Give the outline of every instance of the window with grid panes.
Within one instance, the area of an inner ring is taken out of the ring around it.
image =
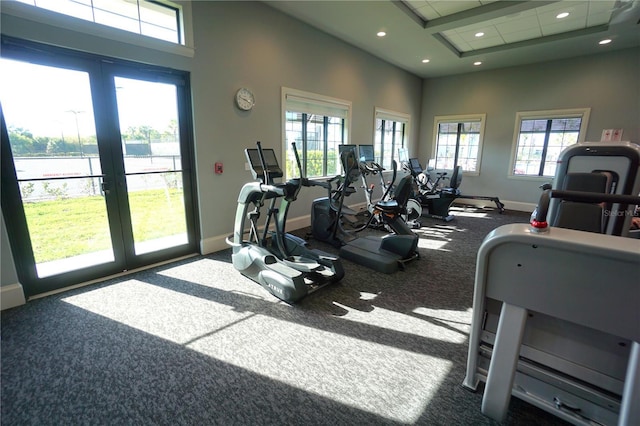
[[[374,144],[375,160],[384,168],[388,170],[392,170],[392,160],[398,161],[398,150],[404,148],[406,139],[408,137],[409,115],[376,108],[375,113],[375,137]]]
[[[467,173],[478,174],[480,170],[480,160],[485,118],[485,114],[480,114],[469,116],[463,116],[435,117],[435,140],[434,167],[439,170],[452,170],[459,165]]]
[[[178,44],[184,44],[184,38],[181,30],[182,26],[181,7],[169,1],[135,0],[17,0],[20,2],[66,15],[123,30]]]
[[[296,90],[283,88],[283,96],[285,108],[284,114],[286,178],[298,177],[298,171],[292,146],[293,141],[296,146],[304,175],[309,178],[320,177],[333,177],[341,172],[339,161],[339,145],[347,143],[347,123],[351,105],[348,102]]]
[[[576,111],[551,111],[546,114],[537,112],[518,113],[516,121],[516,132],[511,172],[514,176],[530,176],[551,177],[555,175],[558,159],[562,151],[569,146],[584,140],[589,111],[588,109]]]

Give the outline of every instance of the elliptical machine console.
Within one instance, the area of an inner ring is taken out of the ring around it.
[[[318,250],[307,249],[305,240],[285,232],[285,227],[288,210],[291,202],[295,201],[301,187],[313,185],[305,177],[291,179],[283,183],[275,183],[274,178],[281,178],[284,174],[278,164],[274,149],[264,149],[258,141],[256,149],[245,149],[245,155],[250,165],[252,174],[258,181],[246,183],[239,193],[233,235],[227,238],[227,243],[233,247],[232,262],[235,268],[245,276],[258,283],[279,299],[289,303],[295,303],[307,295],[327,285],[341,280],[344,275],[344,271],[338,257]],[[263,207],[268,199],[269,203],[263,231],[259,231],[258,221]],[[295,144],[292,144],[301,177],[302,171]],[[278,199],[280,204],[276,206]]]

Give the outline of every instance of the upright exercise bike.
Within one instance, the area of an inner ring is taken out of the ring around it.
[[[227,239],[227,243],[233,247],[232,262],[235,268],[245,276],[257,282],[275,296],[288,303],[295,303],[307,295],[327,285],[341,280],[345,274],[339,257],[317,250],[307,249],[305,240],[285,232],[285,226],[290,203],[296,200],[301,186],[310,186],[314,183],[303,177],[296,146],[292,143],[298,169],[301,177],[277,184],[274,179],[283,177],[283,170],[279,166],[273,149],[264,149],[258,141],[256,149],[246,149],[245,154],[250,165],[253,177],[259,181],[246,183],[239,193],[233,236]],[[262,207],[269,201],[264,229],[260,233],[258,223]],[[248,232],[248,239],[244,238]]]

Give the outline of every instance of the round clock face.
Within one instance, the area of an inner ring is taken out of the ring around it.
[[[237,91],[236,96],[236,103],[239,108],[246,111],[250,110],[254,106],[255,102],[253,93],[249,90],[245,88],[242,88]]]

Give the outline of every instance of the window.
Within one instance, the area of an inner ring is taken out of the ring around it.
[[[485,113],[465,116],[437,116],[434,120],[434,137],[435,141],[434,168],[439,169],[454,169],[460,165],[466,174],[479,174],[482,143],[486,117]]]
[[[283,88],[284,122],[285,161],[286,167],[285,173],[287,179],[298,175],[298,169],[291,144],[295,142],[305,176],[311,178],[315,177],[334,176],[340,173],[341,169],[339,165],[339,145],[348,143],[348,122],[351,110],[350,102],[287,88]]]
[[[376,161],[384,168],[390,170],[392,169],[392,160],[397,159],[398,149],[405,147],[405,141],[408,135],[409,119],[409,115],[375,108],[375,135],[374,148]]]
[[[115,28],[179,44],[185,43],[181,28],[181,9],[179,5],[164,1],[142,0],[18,0],[21,2],[52,11]]]
[[[567,147],[576,143],[584,141],[590,109],[580,109],[578,110],[564,110],[517,113],[516,118],[515,136],[512,160],[511,174],[518,176],[535,176],[554,177],[558,159],[562,151]]]

